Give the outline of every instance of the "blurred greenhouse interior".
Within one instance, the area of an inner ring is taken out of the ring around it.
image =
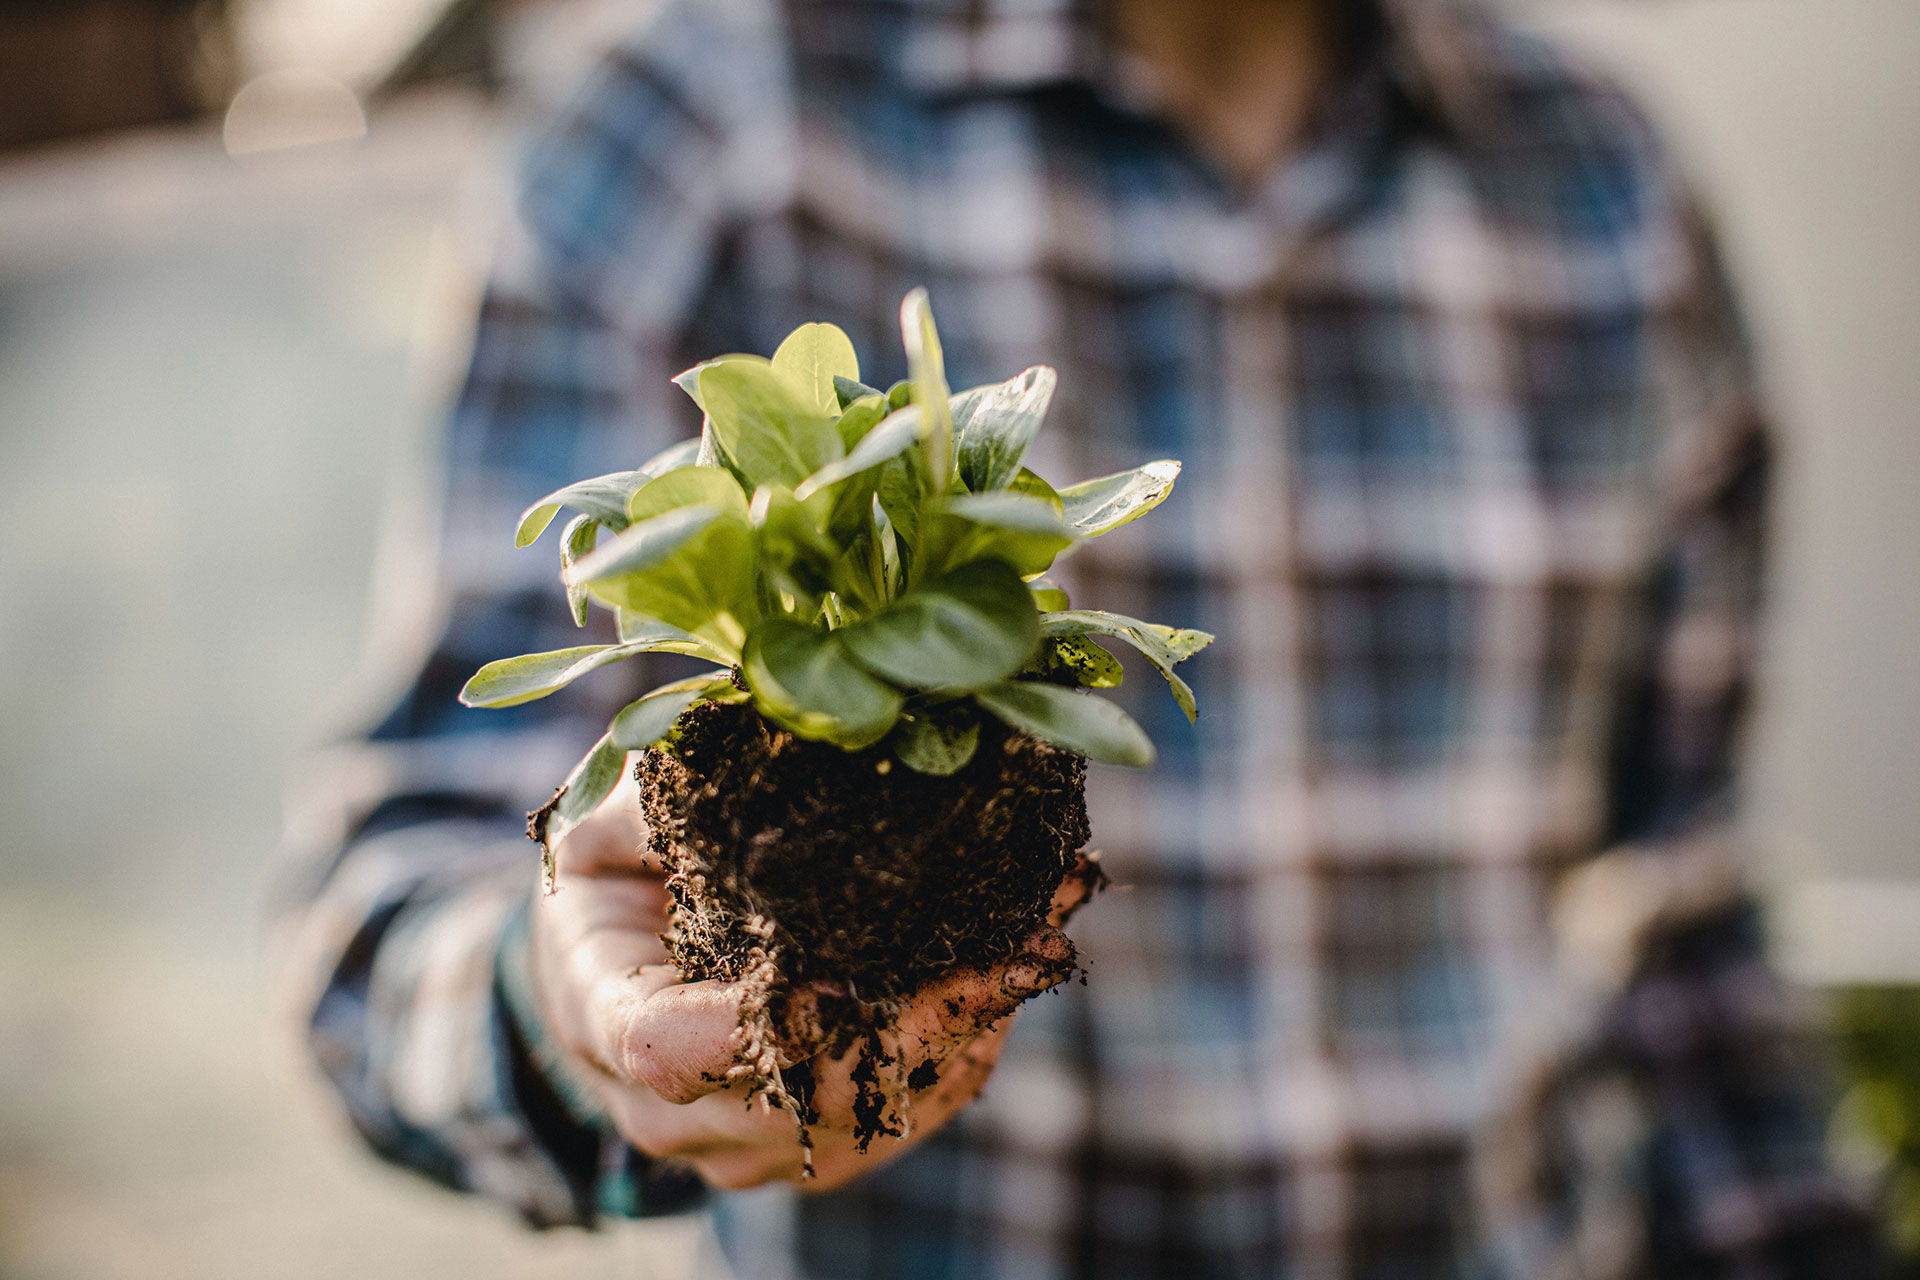
[[[261,971],[263,901],[285,785],[304,747],[377,702],[397,674],[368,658],[369,630],[424,621],[411,593],[431,529],[436,438],[518,128],[573,83],[608,36],[645,19],[647,0],[18,0],[0,4],[0,628],[0,1278],[18,1280],[286,1277],[659,1277],[716,1274],[694,1225],[530,1237],[504,1216],[377,1167],[346,1140],[271,1023]],[[1920,361],[1920,7],[1908,0],[1508,0],[1521,17],[1586,47],[1639,90],[1685,154],[1721,221],[1764,355],[1788,459],[1768,689],[1754,746],[1752,826],[1784,964],[1814,985],[1843,988],[1867,1067],[1835,1130],[1849,1160],[1882,1161],[1869,1137],[1920,1130],[1920,1000],[1920,875]]]

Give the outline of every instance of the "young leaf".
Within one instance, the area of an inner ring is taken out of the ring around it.
[[[898,535],[877,494],[872,500],[873,527],[879,542],[882,563],[881,567],[883,578],[881,594],[885,599],[897,595],[901,578],[901,562]]]
[[[903,716],[889,739],[894,754],[903,764],[919,773],[935,776],[950,776],[971,761],[978,744],[980,725],[976,716],[962,713],[937,714],[928,708]]]
[[[631,496],[628,507],[628,519],[635,524],[677,509],[703,504],[716,507],[724,518],[744,521],[747,517],[747,499],[733,475],[723,468],[710,466],[690,466],[666,473],[647,482]]]
[[[780,345],[772,357],[772,368],[823,413],[838,417],[842,410],[835,388],[838,380],[857,381],[859,374],[857,354],[846,334],[835,325],[824,323],[809,323],[796,328]]]
[[[711,647],[678,629],[655,623],[652,632],[615,645],[588,645],[497,660],[482,667],[459,692],[459,701],[468,707],[506,708],[551,695],[593,670],[648,652],[666,652],[712,657]]]
[[[541,843],[548,891],[553,889],[553,852],[560,842],[604,801],[618,783],[624,768],[627,753],[613,745],[610,734],[602,737],[569,774],[555,798],[530,817],[529,835]]]
[[[1077,610],[1043,614],[1041,620],[1041,634],[1048,637],[1080,636],[1094,634],[1108,636],[1128,643],[1144,655],[1167,681],[1175,699],[1191,723],[1197,716],[1197,707],[1191,688],[1172,670],[1173,666],[1205,648],[1215,637],[1205,632],[1167,627],[1103,611]]]
[[[820,630],[773,616],[760,623],[749,636],[742,658],[743,672],[760,712],[802,737],[830,741],[848,749],[859,749],[880,740],[896,723],[903,705],[901,694],[857,665],[841,643],[841,632]]]
[[[858,401],[870,397],[879,397],[884,401],[886,393],[853,379],[835,376],[833,382],[835,393],[841,409],[849,408]]]
[[[1044,479],[1025,467],[1021,467],[1006,488],[1009,492],[1027,495],[1045,502],[1064,521],[1064,503],[1059,493]]]
[[[623,708],[613,719],[609,736],[610,744],[623,751],[642,750],[653,746],[670,733],[679,716],[710,690],[728,683],[727,672],[706,673],[657,687]]]
[[[882,394],[874,393],[853,402],[842,411],[836,423],[836,431],[840,435],[844,449],[851,453],[872,429],[892,412]]]
[[[807,478],[794,489],[795,496],[804,501],[817,492],[901,454],[919,438],[922,415],[917,406],[910,406],[886,417],[865,434],[846,456],[828,464]]]
[[[915,688],[969,688],[1006,679],[1028,661],[1038,637],[1038,620],[1031,596],[1017,573],[1000,561],[980,559],[916,587],[868,619],[837,632],[849,653],[864,667],[897,684]]]
[[[602,522],[617,532],[625,527],[627,502],[632,493],[650,478],[642,470],[612,473],[577,482],[550,493],[527,508],[521,515],[515,537],[515,547],[526,547],[539,538],[563,506],[571,507]]]
[[[733,658],[758,612],[754,591],[751,531],[746,519],[724,514],[713,503],[678,508],[636,524],[574,567],[568,581],[586,584],[596,599],[670,624],[712,643],[725,661]]]
[[[641,571],[664,560],[722,517],[722,508],[716,504],[702,503],[671,510],[630,526],[611,541],[576,563],[566,572],[563,579],[567,585],[585,585]]]
[[[770,484],[759,487],[750,506],[750,521],[758,535],[758,552],[761,563],[775,574],[792,578],[792,586],[815,598],[832,589],[831,571],[843,554],[843,548],[819,528],[812,513],[784,486]]]
[[[1134,520],[1150,511],[1167,497],[1180,473],[1181,463],[1173,460],[1159,460],[1124,472],[1085,481],[1060,490],[1066,526],[1077,536],[1083,538],[1099,536]]]
[[[1070,610],[1070,599],[1066,591],[1049,577],[1037,577],[1028,582],[1029,591],[1034,595],[1036,605],[1043,613]]]
[[[698,375],[698,386],[718,446],[754,487],[771,481],[793,487],[844,453],[836,422],[838,415],[823,410],[796,391],[770,366],[732,359],[703,368]]]
[[[707,369],[729,362],[741,362],[770,367],[772,362],[765,356],[742,353],[730,353],[702,362],[674,376],[671,380],[685,392],[701,409],[704,415],[708,411],[699,384],[699,378]]]
[[[964,426],[955,418],[957,464],[962,478],[971,492],[980,493],[1006,488],[1020,470],[1022,459],[1042,423],[1058,378],[1051,367],[1034,366],[1007,382],[989,388],[966,410]]]
[[[902,574],[909,575],[917,570],[924,521],[923,512],[932,493],[931,480],[925,469],[925,457],[921,450],[910,449],[880,465],[875,481],[875,495],[879,505],[891,524]]]
[[[1154,755],[1152,744],[1140,726],[1118,707],[1107,701],[1056,685],[1030,681],[1010,681],[975,691],[974,698],[1010,726],[1101,763],[1140,767],[1153,763]]]
[[[563,578],[573,564],[593,551],[597,543],[601,523],[593,517],[583,514],[575,517],[563,530],[561,557]],[[570,610],[577,628],[585,626],[588,613],[588,594],[583,586],[568,585],[565,589]]]
[[[943,354],[925,288],[914,288],[903,301],[901,309],[902,334],[910,369],[913,401],[922,409],[927,471],[935,493],[945,492],[952,474],[953,448],[950,395],[945,376]]]
[[[1045,572],[1059,553],[1073,542],[1056,513],[1045,501],[1032,495],[1002,491],[993,493],[952,495],[930,519],[924,542],[926,569],[933,572],[981,559],[1002,559],[1024,576]]]
[[[596,519],[616,533],[628,526],[627,502],[634,491],[655,477],[693,463],[701,445],[698,437],[670,446],[633,471],[616,472],[571,484],[540,499],[522,513],[516,534],[516,546],[525,547],[535,541],[548,526],[561,507],[567,506]]]

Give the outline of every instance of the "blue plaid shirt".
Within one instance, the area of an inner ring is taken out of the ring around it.
[[[553,1225],[712,1203],[742,1277],[1857,1277],[1868,1270],[1862,1210],[1824,1168],[1811,1061],[1794,1004],[1763,964],[1738,850],[1732,764],[1753,658],[1768,447],[1712,247],[1667,154],[1621,94],[1556,51],[1448,0],[1353,5],[1357,57],[1296,155],[1257,183],[1231,184],[1169,124],[1083,5],[1060,0],[670,0],[613,55],[530,155],[516,222],[485,300],[452,431],[441,627],[411,688],[376,729],[326,755],[303,815],[287,979],[317,1057],[364,1136],[384,1155]],[[1145,678],[1123,689],[1162,750],[1148,775],[1093,771],[1094,836],[1118,885],[1074,923],[1092,978],[1028,1008],[983,1099],[884,1174],[830,1195],[715,1196],[572,1115],[539,1065],[538,1035],[512,999],[521,915],[537,871],[520,825],[623,700],[663,670],[634,663],[512,712],[461,710],[453,692],[485,660],[576,643],[548,556],[510,551],[514,513],[568,479],[629,466],[698,426],[669,376],[716,351],[764,351],[806,319],[845,327],[877,382],[903,374],[891,318],[911,285],[929,285],[959,387],[1050,362],[1061,386],[1035,469],[1060,481],[1177,455],[1187,471],[1162,512],[1069,561],[1078,599],[1219,634],[1191,667],[1204,715],[1190,728]]]

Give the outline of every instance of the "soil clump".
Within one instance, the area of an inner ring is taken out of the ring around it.
[[[1056,890],[1090,837],[1082,757],[987,720],[972,760],[950,777],[921,775],[896,762],[883,746],[855,752],[798,737],[768,723],[749,706],[701,702],[681,717],[670,749],[647,750],[636,769],[653,852],[669,873],[673,928],[665,939],[673,962],[688,982],[712,978],[746,985],[739,1074],[795,1113],[803,1128],[812,1119],[808,1076],[795,1042],[836,1057],[862,1043],[860,1137],[889,1131],[885,1102],[900,1089],[925,1085],[921,1079],[888,1082],[898,1064],[882,1044],[900,1000],[951,968],[1002,964],[1045,921]],[[788,996],[808,991],[805,1032],[797,1036],[788,1016]]]

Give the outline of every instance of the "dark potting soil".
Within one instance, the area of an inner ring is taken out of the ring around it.
[[[870,1058],[882,1056],[877,1036],[897,1002],[952,967],[1004,963],[1045,920],[1054,894],[1089,837],[1082,758],[987,720],[972,761],[949,778],[916,774],[878,748],[852,753],[774,728],[748,705],[701,703],[682,716],[673,749],[646,751],[637,769],[653,851],[670,873],[674,926],[666,939],[673,962],[689,981],[713,978],[750,984],[765,994],[743,1012],[747,1064],[763,1088],[774,1075],[774,1048],[745,1027],[753,1016],[777,1043],[786,994],[804,987],[816,996],[817,1046],[834,1055],[863,1040]]]

